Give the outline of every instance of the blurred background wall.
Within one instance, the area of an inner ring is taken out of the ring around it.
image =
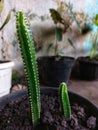
[[[49,11],[50,8],[57,8],[58,5],[57,4],[56,0],[4,0],[4,6],[2,11],[0,15],[0,24],[1,26],[6,17],[9,11],[11,11],[11,17],[9,23],[4,27],[2,31],[0,31],[0,59],[8,60],[12,60],[16,63],[15,64],[14,70],[21,74],[23,73],[23,67],[17,40],[16,33],[15,19],[15,15],[18,10],[22,10],[28,17],[32,31],[32,34],[35,40],[35,44],[37,52],[37,56],[47,55],[51,55],[52,54],[51,52],[47,52],[47,47],[50,43],[55,42],[54,29],[55,26],[52,20],[51,19]],[[73,24],[73,28],[74,28],[72,33],[70,32],[65,33],[60,48],[63,49],[64,49],[64,55],[67,55],[77,57],[80,55],[84,55],[88,54],[90,47],[89,40],[90,35],[89,33],[84,36],[85,35],[80,35],[78,30],[77,27],[74,26],[74,22]],[[67,3],[70,2],[73,4],[73,8],[75,11],[87,13],[89,16],[93,18],[98,11],[98,1],[96,0],[66,0]],[[68,43],[67,39],[70,35],[70,38],[73,42],[76,47],[76,50],[73,49]]]

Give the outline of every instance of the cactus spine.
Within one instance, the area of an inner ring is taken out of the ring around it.
[[[24,65],[25,72],[28,84],[28,91],[30,103],[31,108],[32,120],[34,126],[36,126],[38,123],[40,116],[40,92],[38,76],[38,70],[37,66],[35,53],[34,42],[32,36],[26,16],[20,11],[18,13],[17,11],[16,18],[16,24],[18,39],[20,47],[22,57]]]
[[[63,110],[64,116],[67,118],[65,119],[70,119],[71,115],[71,111],[69,99],[68,95],[67,86],[65,83],[61,83],[59,89],[59,96],[61,107],[62,112]]]

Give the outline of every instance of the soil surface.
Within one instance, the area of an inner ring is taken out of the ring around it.
[[[39,122],[40,122],[37,128],[35,129],[33,129],[33,126],[31,121],[30,110],[28,99],[28,98],[27,94],[26,96],[23,96],[16,101],[13,102],[13,101],[7,104],[6,105],[3,109],[0,110],[0,130],[97,130],[96,127],[96,119],[94,116],[90,115],[88,116],[86,113],[86,106],[79,106],[77,103],[71,104],[72,113],[71,118],[70,120],[66,120],[66,119],[63,115],[60,108],[59,101],[58,103],[58,98],[53,96],[49,96],[41,95],[41,118]]]

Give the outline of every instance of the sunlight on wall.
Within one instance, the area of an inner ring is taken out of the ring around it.
[[[85,37],[85,39],[83,45],[85,55],[89,55],[90,51],[92,47],[92,44],[91,33],[94,34],[98,32],[98,28],[95,24],[94,26],[93,24],[92,31],[88,36],[89,37]]]
[[[98,14],[98,0],[86,0],[85,5],[85,12],[89,14],[91,16],[96,14],[97,12]]]

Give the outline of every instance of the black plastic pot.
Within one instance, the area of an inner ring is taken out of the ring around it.
[[[65,82],[68,83],[70,76],[73,64],[74,64],[74,58],[70,57],[60,57],[50,56],[52,57],[46,56],[48,57],[39,57],[38,60],[38,66],[39,70],[40,82],[44,85],[58,87],[61,82]]]
[[[86,110],[87,114],[87,115],[91,115],[96,117],[97,121],[97,128],[93,130],[98,130],[98,108],[89,101],[86,99],[74,93],[70,92],[69,91],[69,96],[71,103],[76,103],[87,106]],[[15,101],[21,97],[25,96],[26,94],[27,96],[27,91],[23,90],[21,90],[21,91],[7,95],[7,96],[1,98],[0,101],[0,108],[2,108],[7,104],[9,103],[7,102],[14,101]],[[46,88],[41,88],[41,94],[50,95],[52,95],[57,96],[58,94],[58,89],[54,88],[48,88],[44,87]],[[1,121],[0,123],[2,123]]]
[[[79,71],[80,75],[80,78],[84,80],[97,80],[98,78],[98,60],[96,60],[92,59],[92,60],[88,57],[80,57],[78,58],[79,62],[79,69],[80,73]]]

